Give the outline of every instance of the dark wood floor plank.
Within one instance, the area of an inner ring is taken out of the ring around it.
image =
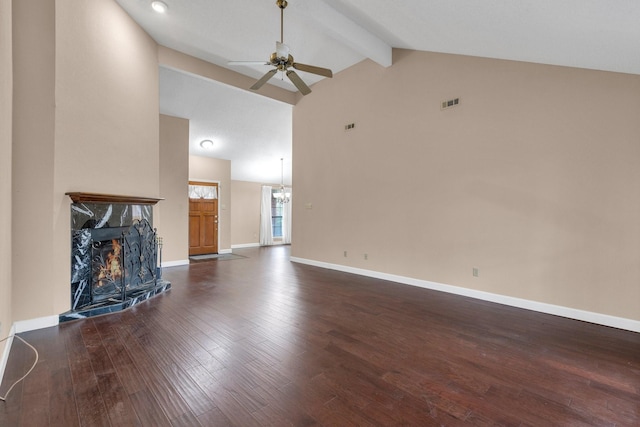
[[[27,351],[32,352],[25,344],[14,338],[11,348],[10,355],[5,368],[5,372],[3,380],[0,386],[0,396],[6,396],[6,401],[0,401],[0,425],[15,426],[21,425],[20,421],[22,414],[22,394],[24,383],[20,382],[15,385],[7,397],[7,393],[12,385],[29,370],[27,355]]]
[[[230,391],[226,389],[226,384],[221,382],[204,368],[200,367],[193,367],[188,369],[188,373],[192,378],[213,402],[216,408],[218,408],[225,418],[229,420],[231,425],[240,427],[245,426],[249,427],[254,426],[260,426],[260,422],[247,411],[245,406],[234,397],[235,391]]]
[[[70,371],[68,367],[59,368],[51,372],[50,383],[50,390],[55,391],[50,394],[50,425],[55,426],[67,426],[71,427],[79,425],[76,400]]]
[[[162,372],[153,358],[147,351],[151,345],[146,342],[141,342],[133,336],[129,335],[122,338],[137,369],[145,380],[146,384],[146,389],[151,393],[166,415],[169,420],[181,417],[190,410],[183,396],[180,395],[172,383]]]
[[[40,361],[28,379],[16,386],[7,402],[0,402],[0,426],[138,425],[143,426],[378,426],[483,425],[534,426],[640,426],[640,334],[366,277],[288,262],[288,246],[241,249],[246,258],[226,262],[215,261],[165,269],[164,276],[173,283],[173,290],[122,312],[21,334],[39,349]],[[31,367],[32,354],[24,344],[14,340],[0,394]]]
[[[252,414],[262,425],[285,426],[283,425],[304,426],[315,426],[320,424],[310,415],[306,412],[300,404],[300,396],[291,392],[291,388],[270,388],[268,389],[263,389],[263,397],[267,404]]]
[[[51,393],[55,393],[55,390],[50,390],[49,385],[49,374],[47,364],[46,362],[38,364],[28,377],[24,381],[24,386],[22,392],[23,399],[33,402],[30,411],[23,413],[21,422],[25,425],[47,425],[49,421],[49,406]]]
[[[174,364],[167,366],[161,367],[162,371],[175,388],[179,395],[183,397],[185,401],[191,410],[190,412],[196,417],[203,414],[212,408],[213,403],[206,394],[187,373],[183,368]]]
[[[171,419],[171,423],[172,427],[201,427],[203,426],[195,415],[191,412],[187,412],[181,416],[172,420]]]
[[[123,426],[134,426],[139,425],[139,421],[132,405],[129,397],[122,386],[118,377],[115,372],[97,375],[98,385],[108,413],[112,425]]]
[[[155,426],[160,427],[171,426],[171,423],[158,403],[151,393],[144,389],[130,395],[129,396],[137,416],[140,421],[142,426]]]
[[[78,414],[78,418],[81,426],[109,426],[110,424],[106,408],[98,387],[98,382],[92,367],[91,359],[83,338],[83,329],[87,330],[91,330],[91,321],[86,322],[78,322],[69,325],[65,338],[70,371],[71,375]]]
[[[234,425],[232,423],[222,412],[219,408],[215,407],[203,414],[197,417],[197,419],[203,427],[208,426],[230,427]]]
[[[116,336],[103,339],[105,348],[114,365],[117,369],[118,376],[127,394],[133,394],[141,390],[147,389],[143,374],[139,371],[120,338]]]

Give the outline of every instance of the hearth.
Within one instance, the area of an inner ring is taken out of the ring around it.
[[[74,202],[71,207],[71,310],[60,315],[60,321],[82,318],[122,310],[171,288],[171,284],[161,278],[161,268],[158,264],[159,249],[157,232],[152,226],[152,205],[160,199],[139,198],[122,196],[99,195],[84,193],[68,193]]]

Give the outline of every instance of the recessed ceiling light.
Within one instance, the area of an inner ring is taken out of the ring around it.
[[[200,142],[200,145],[203,149],[208,150],[212,150],[214,145],[214,142],[211,140],[204,140]]]
[[[153,1],[151,4],[152,8],[157,12],[160,13],[164,13],[167,11],[168,7],[164,2],[160,1]]]

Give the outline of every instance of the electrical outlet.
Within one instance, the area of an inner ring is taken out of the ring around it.
[[[344,253],[344,257],[347,257],[347,252],[345,249]]]
[[[364,255],[364,259],[367,260],[368,260],[368,254],[365,253]]]
[[[479,277],[479,269],[476,267],[474,267],[472,271],[474,277]]]

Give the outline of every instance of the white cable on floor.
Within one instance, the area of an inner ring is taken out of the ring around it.
[[[1,340],[0,339],[0,343],[12,337],[17,338],[20,340],[34,351],[36,356],[33,365],[26,374],[19,379],[13,383],[4,396],[0,396],[0,400],[5,401],[12,389],[16,385],[28,376],[32,371],[35,367],[39,359],[39,354],[35,347],[30,344],[19,336],[14,334],[13,336],[9,336]]]

